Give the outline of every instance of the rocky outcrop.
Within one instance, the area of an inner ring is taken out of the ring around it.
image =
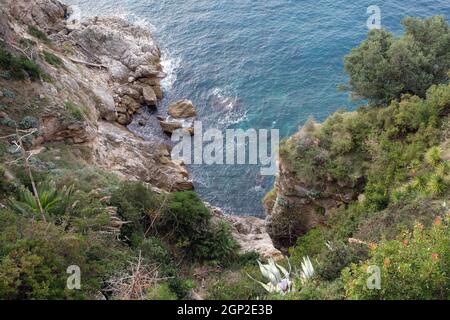
[[[160,62],[160,50],[149,30],[130,24],[120,18],[103,18],[95,17],[74,27],[66,28],[65,32],[69,40],[73,39],[82,52],[85,60],[104,66],[107,70],[112,84],[111,89],[116,106],[117,120],[120,124],[126,125],[131,123],[132,115],[144,105],[155,107],[162,96],[160,81],[164,76]]]
[[[129,124],[133,115],[144,105],[155,107],[162,96],[160,80],[164,75],[160,62],[160,51],[150,31],[117,18],[93,18],[81,23],[63,20],[71,10],[56,0],[26,0],[22,1],[0,0],[0,32],[8,49],[16,55],[26,55],[32,58],[42,71],[42,81],[16,80],[0,77],[0,86],[8,89],[8,97],[0,97],[0,103],[9,106],[1,116],[20,124],[21,116],[9,111],[31,108],[39,131],[33,141],[33,149],[51,142],[83,145],[90,156],[86,157],[92,164],[117,174],[125,179],[141,180],[165,191],[193,190],[193,185],[183,164],[171,159],[169,147],[157,142],[143,141],[121,125]],[[57,66],[46,61],[41,55],[45,51],[60,59],[62,65]],[[45,33],[49,40],[43,36],[30,34],[29,25]],[[29,48],[20,49],[17,45],[25,40],[29,42]]]
[[[128,179],[139,180],[168,191],[180,191],[193,189],[193,184],[185,167],[179,162],[171,160],[169,147],[165,145],[161,145],[146,141],[137,137],[125,128],[116,124],[100,121],[98,124],[98,136],[90,145],[93,151],[94,162],[100,167],[113,172]]]
[[[299,176],[292,164],[281,156],[279,162],[279,172],[276,178],[274,189],[264,198],[264,204],[266,211],[267,230],[274,242],[276,247],[284,251],[294,244],[299,236],[303,235],[318,225],[326,224],[329,216],[337,208],[350,203],[358,198],[364,184],[364,177],[357,179],[352,183],[337,180],[329,176],[311,178],[312,172]],[[316,146],[320,143],[316,138],[312,138],[303,128],[287,141],[287,150],[295,150],[300,147],[299,153],[308,154],[307,150],[311,146]],[[305,163],[301,160],[297,160],[300,166]],[[321,127],[317,125],[316,130]]]
[[[15,0],[1,0],[2,6],[8,11],[8,15],[18,21],[23,26],[35,26],[45,31],[52,32],[52,31],[61,30],[64,26],[64,18],[68,7],[56,0],[23,0],[19,1]]]
[[[184,129],[188,133],[192,135],[194,134],[194,121],[197,116],[197,113],[195,107],[191,101],[186,99],[170,104],[168,108],[168,112],[169,116],[165,118],[159,117],[160,124],[162,129],[166,134],[171,135],[178,129]]]
[[[190,100],[183,100],[176,102],[169,105],[168,110],[169,115],[173,117],[174,118],[187,118],[196,117],[197,113],[193,104]]]
[[[264,258],[273,258],[275,261],[283,258],[282,252],[275,248],[272,240],[267,232],[265,221],[259,218],[251,216],[242,216],[228,215],[224,214],[222,210],[207,203],[205,204],[210,210],[215,218],[221,220],[225,220],[230,223],[233,236],[237,241],[240,246],[241,253],[255,252]]]

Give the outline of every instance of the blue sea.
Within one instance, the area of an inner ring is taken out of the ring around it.
[[[168,102],[184,98],[190,99],[196,104],[203,126],[222,129],[229,128],[279,129],[282,137],[290,136],[311,116],[320,121],[338,109],[353,110],[362,102],[350,101],[347,93],[339,92],[337,86],[346,82],[347,78],[343,70],[343,58],[351,49],[359,44],[367,35],[367,8],[371,5],[378,5],[381,10],[381,23],[384,28],[397,34],[402,32],[400,21],[404,16],[426,17],[439,14],[450,18],[450,2],[446,0],[377,0],[168,0],[67,0],[66,3],[78,5],[83,15],[116,15],[151,28],[163,52],[163,64],[167,77],[164,81],[165,98],[158,112],[165,115]],[[274,178],[261,176],[258,166],[245,165],[235,166],[223,166],[191,165],[190,169],[198,192],[204,200],[222,208],[227,212],[242,215],[263,215],[262,198],[273,186]],[[148,139],[163,138],[155,121],[151,121],[144,129],[134,124],[129,127]]]

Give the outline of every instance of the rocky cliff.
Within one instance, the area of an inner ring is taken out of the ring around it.
[[[330,152],[317,135],[321,128],[320,124],[310,121],[295,134],[286,141],[281,148],[279,166],[279,171],[274,188],[264,199],[264,203],[267,215],[267,230],[277,247],[284,250],[295,244],[298,237],[303,235],[315,227],[326,223],[330,215],[336,209],[358,199],[363,186],[364,178],[357,169],[358,163],[351,163],[351,159],[345,159],[349,168],[353,167],[355,171],[351,178],[337,178],[328,171],[321,172],[320,169],[325,166],[326,159],[330,157]],[[352,117],[351,113],[346,115]]]
[[[56,0],[0,0],[0,33],[2,53],[23,58],[38,70],[33,80],[30,76],[21,77],[21,69],[18,77],[12,77],[9,71],[0,75],[0,106],[0,128],[2,133],[9,134],[15,132],[11,123],[33,122],[23,128],[36,128],[35,133],[27,148],[35,154],[44,153],[51,148],[56,160],[60,158],[65,148],[82,149],[83,153],[78,153],[80,163],[86,163],[116,174],[127,180],[140,180],[163,192],[180,191],[193,189],[193,184],[183,163],[171,159],[169,146],[153,141],[147,141],[130,132],[126,127],[132,120],[134,114],[142,112],[145,107],[156,108],[164,95],[160,82],[165,75],[162,69],[160,49],[150,31],[117,18],[107,17],[95,17],[82,22],[71,19],[71,9]],[[233,232],[245,251],[255,250],[265,256],[279,256],[280,252],[274,248],[265,230],[263,220],[253,218],[226,217],[233,225]],[[175,103],[172,112],[176,117],[196,115],[193,106],[187,114],[179,114]],[[212,210],[223,220],[223,215],[216,209]]]
[[[160,62],[160,51],[151,33],[147,30],[116,18],[93,18],[82,23],[65,19],[70,15],[70,9],[56,0],[11,1],[3,0],[0,15],[0,29],[3,46],[14,53],[27,56],[37,64],[42,71],[42,81],[16,80],[3,77],[0,81],[3,90],[14,93],[8,97],[3,94],[2,101],[8,108],[1,117],[19,122],[24,106],[35,106],[34,117],[38,119],[39,134],[34,138],[32,147],[37,149],[51,142],[64,141],[68,143],[86,146],[90,150],[92,163],[130,179],[139,179],[165,190],[185,190],[194,188],[183,165],[170,159],[170,153],[167,146],[148,142],[136,137],[123,126],[131,122],[131,117],[144,106],[155,107],[162,95],[160,79],[164,76]]]

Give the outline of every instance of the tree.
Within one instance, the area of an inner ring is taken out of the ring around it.
[[[435,84],[448,82],[448,72],[450,68],[450,28],[444,17],[437,16],[427,19],[405,18],[402,22],[406,32],[400,37],[396,37],[392,34],[384,30],[374,30],[370,31],[367,39],[357,48],[353,49],[345,59],[345,68],[350,77],[349,88],[353,97],[367,99],[373,105],[386,105],[392,100],[400,99],[402,95],[407,93],[424,97],[428,88]]]

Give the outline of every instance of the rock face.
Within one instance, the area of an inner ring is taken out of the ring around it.
[[[92,148],[95,162],[99,167],[104,168],[128,179],[139,180],[168,191],[181,191],[193,189],[193,182],[189,180],[187,171],[183,165],[170,159],[170,151],[167,146],[157,144],[143,140],[137,137],[125,128],[116,124],[100,121],[98,124],[99,129],[97,138],[90,145]]]
[[[187,118],[196,117],[197,113],[193,104],[190,100],[182,100],[177,102],[176,102],[169,105],[168,110],[169,115],[175,118]]]
[[[85,59],[106,67],[113,85],[111,87],[116,106],[118,123],[125,125],[131,123],[131,118],[143,105],[156,106],[162,95],[162,90],[160,86],[160,78],[164,77],[160,60],[160,50],[149,30],[130,24],[120,18],[100,18],[96,17],[88,20],[77,26],[67,29],[68,37],[75,40],[77,45],[84,54]]]
[[[206,205],[210,210],[215,218],[222,220],[224,219],[231,224],[233,237],[236,239],[240,246],[241,253],[256,252],[263,258],[273,258],[275,261],[283,258],[282,252],[275,248],[273,242],[266,230],[265,221],[259,218],[250,216],[242,216],[226,215],[218,208],[212,206],[206,202]]]
[[[191,101],[186,99],[170,104],[168,108],[168,112],[169,116],[166,118],[159,118],[160,124],[163,131],[169,135],[172,135],[176,130],[184,128],[186,132],[192,135],[194,134],[194,121],[197,115],[196,109]]]
[[[267,230],[274,242],[276,247],[284,251],[294,244],[299,236],[303,235],[318,225],[325,224],[330,214],[337,208],[347,204],[357,199],[362,189],[363,183],[362,179],[353,184],[348,184],[328,178],[316,181],[313,184],[307,176],[300,177],[296,174],[294,169],[281,157],[279,164],[279,173],[276,179],[275,186],[272,192],[267,195],[264,201],[264,205],[266,210],[266,216]],[[301,129],[300,132],[289,139],[287,143],[303,146],[306,150],[310,144],[317,144],[317,141],[309,139]]]
[[[64,19],[67,7],[63,4],[56,0],[24,0],[20,1],[12,0],[2,0],[1,2],[3,7],[8,9],[9,15],[19,21],[23,26],[36,26],[45,31],[60,30],[64,25]]]
[[[22,54],[14,48],[21,38],[33,40],[34,45],[30,54],[49,80],[45,81],[31,81],[8,80],[0,77],[0,86],[8,89],[14,98],[0,97],[0,103],[6,103],[13,109],[37,105],[36,116],[40,134],[33,141],[33,148],[38,148],[48,143],[77,144],[86,147],[87,158],[92,164],[117,174],[125,179],[140,180],[166,191],[177,191],[194,189],[184,164],[171,160],[169,147],[156,142],[147,142],[137,137],[120,124],[127,125],[142,105],[156,106],[161,95],[160,78],[164,76],[160,62],[160,51],[150,32],[142,27],[132,25],[118,18],[95,18],[75,23],[64,20],[69,11],[66,6],[55,0],[0,0],[0,32],[8,49],[17,55]],[[40,54],[44,49],[60,58],[64,67],[57,68],[42,59]],[[47,34],[51,42],[36,38],[29,34],[28,26],[34,26]],[[6,112],[3,116],[10,118],[15,116]]]

